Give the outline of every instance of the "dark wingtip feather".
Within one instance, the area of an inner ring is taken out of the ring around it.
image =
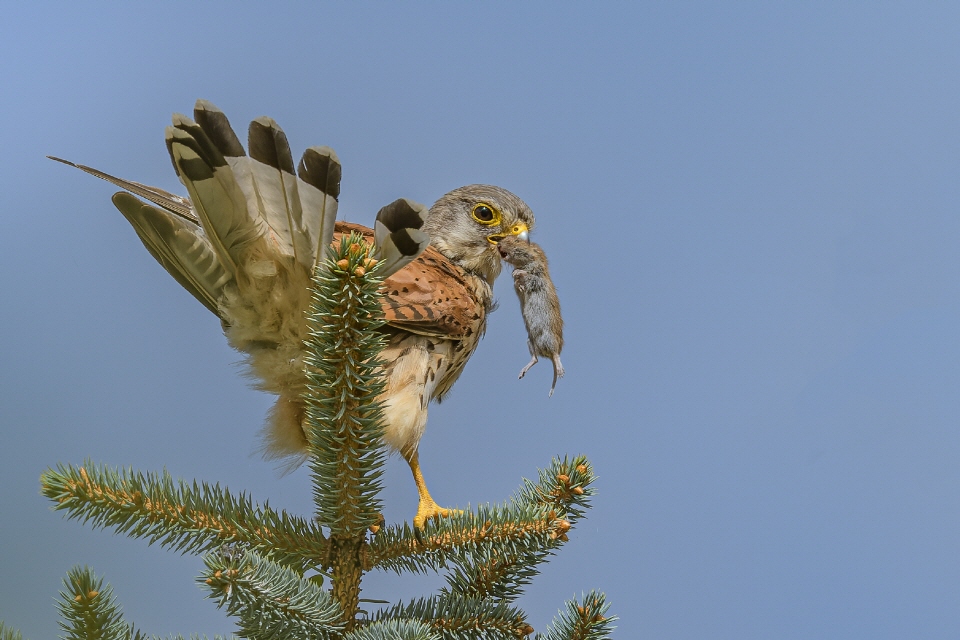
[[[185,142],[213,169],[228,165],[222,153],[197,123],[185,115],[177,113],[173,117],[173,126],[190,137],[193,142]]]
[[[225,114],[208,100],[198,99],[194,111],[194,119],[224,157],[241,157],[247,155],[238,137],[232,128]]]
[[[299,178],[337,200],[339,195],[342,170],[340,162],[334,150],[325,146],[320,147],[310,147],[304,153],[299,164]]]
[[[165,127],[165,142],[170,160],[171,160],[176,175],[180,178],[181,176],[181,172],[177,164],[173,151],[173,143],[175,128],[171,126]]]
[[[406,199],[399,199],[380,209],[376,217],[391,233],[406,229],[420,229],[424,222],[425,206],[417,205]]]
[[[410,257],[418,255],[423,249],[422,243],[424,234],[421,232],[416,234],[421,237],[416,238],[412,237],[412,233],[416,233],[416,229],[404,228],[390,234],[390,238],[403,257]]]
[[[385,263],[381,273],[385,278],[415,259],[429,244],[431,237],[421,229],[427,210],[424,206],[405,199],[399,199],[380,209],[377,216],[374,228],[375,241],[378,247],[378,255]]]
[[[250,123],[248,138],[249,155],[256,160],[275,168],[292,174],[296,174],[294,166],[292,154],[285,134],[276,122],[271,118],[263,116]]]
[[[166,142],[170,156],[178,175],[183,175],[188,179],[194,182],[209,179],[213,177],[214,168],[205,156],[201,145],[196,138],[186,131],[175,127],[166,127]],[[190,149],[199,157],[193,158],[178,158],[174,151],[174,145],[180,145]],[[176,117],[173,122],[178,122]]]

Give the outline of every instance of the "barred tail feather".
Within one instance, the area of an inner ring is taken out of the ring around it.
[[[127,192],[117,192],[112,199],[114,204],[131,224],[144,245],[151,254],[177,282],[215,314],[219,315],[219,303],[225,286],[232,278],[219,261],[216,253],[199,227],[164,210],[148,205]]]
[[[271,231],[270,236],[281,254],[292,256],[309,270],[312,266],[312,253],[310,240],[303,226],[303,212],[292,154],[285,134],[275,121],[265,116],[252,121],[249,128],[248,146],[250,159],[246,161],[252,179],[253,193],[247,193],[248,201],[257,205],[260,213]],[[237,165],[243,162],[238,158]]]
[[[243,250],[264,236],[263,222],[249,215],[245,198],[226,160],[198,125],[184,116],[174,115],[174,127],[167,127],[166,134],[168,150],[183,183],[190,194],[191,200],[206,233],[225,268],[234,276],[237,272]]]
[[[209,101],[198,99],[195,105],[194,112],[194,119],[223,156],[228,160],[232,158],[246,156],[246,152],[224,113]]]
[[[248,134],[249,157],[225,114],[208,100],[197,100],[194,111],[195,119],[212,143],[224,157],[245,197],[249,214],[262,220],[276,254],[292,256],[310,272],[323,253],[322,249],[332,242],[340,186],[341,168],[336,154],[327,147],[311,147],[304,153],[296,172],[286,135],[275,121],[267,117],[258,118],[251,123]]]
[[[340,162],[335,152],[329,147],[309,147],[303,154],[298,167],[298,173],[301,183],[299,192],[304,213],[304,227],[309,236],[313,250],[311,269],[325,258],[326,249],[333,241],[335,221],[337,213],[342,171]]]

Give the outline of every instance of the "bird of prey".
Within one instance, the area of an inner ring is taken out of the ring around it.
[[[513,193],[492,185],[467,185],[445,194],[430,209],[402,198],[380,210],[373,230],[336,220],[342,166],[332,148],[310,147],[296,168],[285,134],[273,120],[262,116],[251,123],[246,152],[223,112],[205,100],[197,101],[193,119],[177,114],[166,131],[166,144],[176,172],[189,193],[189,198],[61,160],[123,188],[111,200],[131,224],[148,251],[185,289],[220,318],[229,344],[246,355],[258,388],[279,396],[264,428],[264,456],[301,462],[306,458],[305,409],[301,397],[306,388],[303,351],[311,274],[336,236],[358,230],[377,245],[385,277],[383,303],[387,344],[381,356],[384,361],[385,442],[406,458],[420,494],[414,525],[421,528],[428,519],[450,513],[432,500],[418,462],[418,445],[425,429],[429,402],[441,399],[452,388],[485,331],[486,314],[493,309],[492,286],[502,267],[496,244],[507,235],[526,239],[535,222],[531,209]]]

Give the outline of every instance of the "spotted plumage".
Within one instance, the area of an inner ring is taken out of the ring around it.
[[[246,151],[224,114],[211,103],[198,100],[193,119],[177,114],[166,132],[167,147],[176,172],[189,194],[188,198],[61,160],[125,189],[112,198],[150,253],[183,287],[220,318],[229,344],[245,354],[257,387],[279,396],[265,426],[264,455],[298,462],[305,456],[304,409],[300,398],[305,389],[302,343],[305,335],[311,273],[335,237],[356,230],[375,242],[385,278],[383,303],[388,341],[384,353],[386,442],[409,461],[421,498],[414,524],[421,527],[427,518],[447,513],[430,498],[420,468],[416,449],[425,429],[429,402],[440,399],[452,388],[484,332],[487,314],[492,308],[492,284],[502,269],[496,243],[508,236],[525,237],[535,221],[529,207],[513,194],[493,185],[469,185],[444,194],[430,209],[402,198],[379,210],[373,230],[336,220],[342,168],[334,151],[326,147],[310,147],[296,166],[285,134],[271,118],[258,118],[250,124]]]

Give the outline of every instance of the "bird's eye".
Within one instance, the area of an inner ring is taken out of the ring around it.
[[[474,215],[478,220],[488,222],[493,219],[493,214],[492,210],[488,206],[480,205],[474,209]]]
[[[500,214],[491,206],[485,203],[480,203],[475,205],[472,211],[473,218],[478,222],[484,225],[495,225],[500,223]]]

